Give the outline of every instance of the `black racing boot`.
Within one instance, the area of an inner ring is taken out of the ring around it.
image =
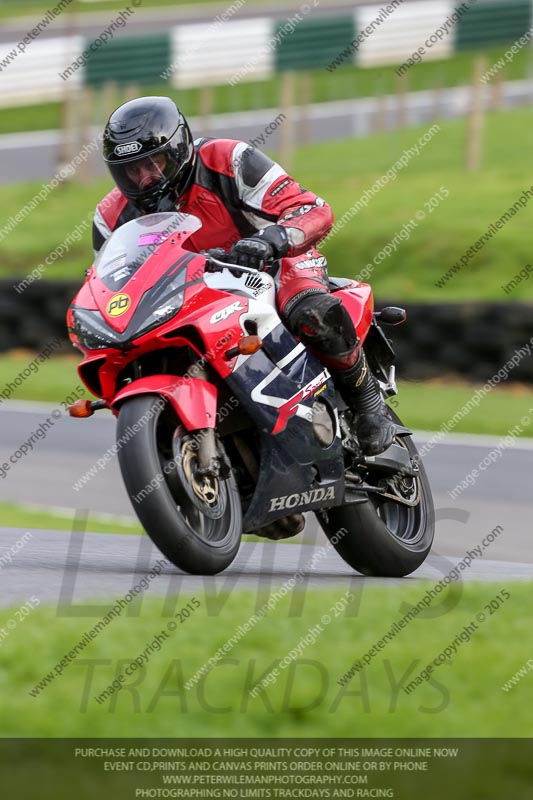
[[[345,370],[333,369],[329,368],[334,381],[346,403],[356,416],[355,429],[359,443],[364,454],[370,456],[378,455],[384,451],[393,443],[396,427],[387,413],[387,407],[381,395],[378,383],[370,371],[363,350],[353,366]]]

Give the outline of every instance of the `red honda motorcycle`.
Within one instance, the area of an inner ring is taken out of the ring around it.
[[[71,341],[85,356],[78,369],[81,379],[98,401],[80,400],[69,409],[72,416],[90,416],[96,409],[109,408],[117,418],[117,451],[123,479],[137,516],[160,551],[179,568],[192,574],[216,574],[236,558],[242,533],[252,532],[275,539],[292,535],[302,512],[313,511],[337,552],[355,569],[368,575],[405,576],[421,565],[430,551],[434,530],[434,510],[428,479],[409,432],[389,408],[398,430],[394,443],[380,456],[364,457],[354,432],[352,414],[336,391],[328,371],[284,326],[276,310],[274,278],[268,273],[231,264],[210,255],[191,252],[189,239],[202,223],[192,215],[158,213],[136,219],[120,227],[105,244],[66,314]],[[406,318],[402,309],[388,308],[374,314],[371,286],[346,279],[331,279],[331,290],[339,294],[352,317],[372,371],[378,379],[385,398],[395,394],[394,353],[378,323],[397,324]]]

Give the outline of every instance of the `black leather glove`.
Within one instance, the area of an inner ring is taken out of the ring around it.
[[[205,256],[206,260],[205,267],[205,272],[212,273],[220,271],[222,268],[209,262],[209,258],[213,258],[217,260],[226,262],[229,257],[225,249],[220,247],[200,251],[201,254]]]
[[[266,264],[276,259],[284,257],[287,253],[289,248],[288,236],[285,227],[278,225],[271,225],[254,235],[236,242],[231,249],[229,256],[230,261],[239,265],[251,268],[260,269]]]

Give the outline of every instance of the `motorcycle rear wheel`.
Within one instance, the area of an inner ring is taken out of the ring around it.
[[[207,502],[195,493],[187,479],[194,467],[194,449],[176,414],[170,405],[156,406],[157,397],[153,395],[139,395],[126,400],[119,410],[117,429],[117,441],[121,443],[118,454],[122,476],[135,512],[150,538],[167,559],[180,569],[191,574],[214,575],[227,568],[237,556],[242,532],[242,509],[238,491],[232,472],[226,478],[218,477],[209,488],[211,498],[216,497],[216,502]],[[132,427],[136,432],[131,436]]]
[[[411,436],[405,436],[398,439],[408,450],[411,458],[415,460],[419,468],[418,481],[419,501],[418,506],[410,507],[381,497],[377,494],[369,492],[364,502],[335,507],[316,515],[328,538],[344,561],[357,571],[367,576],[403,577],[412,573],[424,562],[430,552],[434,536],[435,516],[433,500],[428,477]],[[397,424],[402,425],[401,421],[389,407],[390,416]]]

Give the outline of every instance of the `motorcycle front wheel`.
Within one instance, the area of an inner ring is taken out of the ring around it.
[[[191,574],[211,575],[221,572],[232,563],[238,552],[242,531],[242,509],[239,495],[232,471],[224,478],[198,478],[197,465],[198,440],[186,431],[169,403],[161,404],[161,398],[153,395],[139,395],[125,400],[119,411],[117,428],[118,458],[123,479],[135,512],[148,535],[164,556],[178,568]]]

